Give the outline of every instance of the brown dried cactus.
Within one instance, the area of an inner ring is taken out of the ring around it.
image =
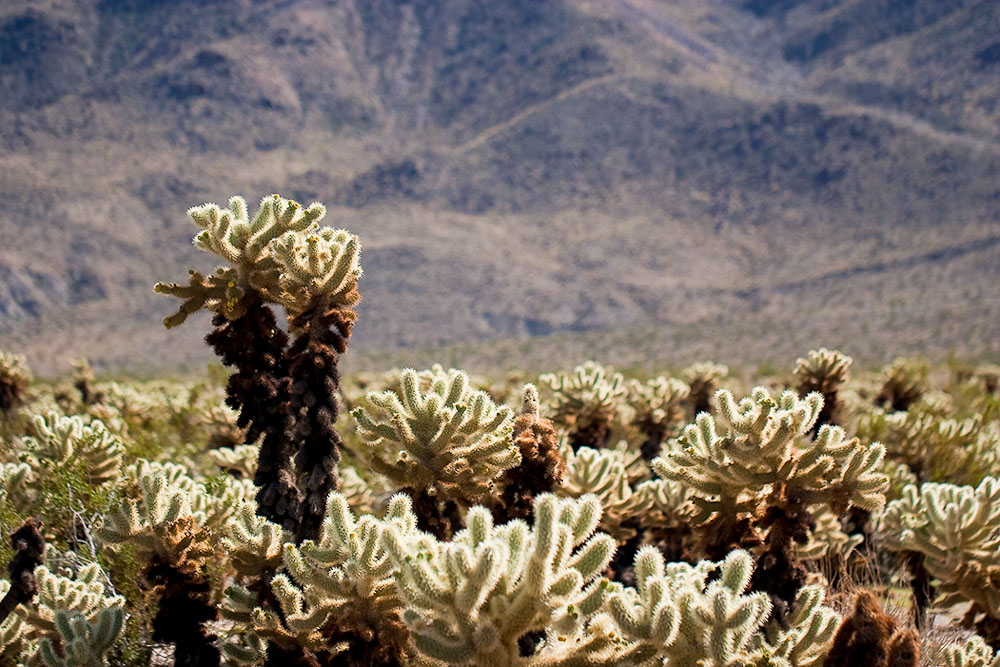
[[[884,612],[878,599],[870,590],[862,590],[857,594],[853,612],[843,620],[824,663],[824,667],[855,667],[859,665],[874,667],[918,667],[920,653],[920,638],[916,631],[911,629],[901,630],[895,618]]]
[[[37,593],[38,585],[34,572],[36,568],[44,562],[45,541],[41,531],[43,524],[38,518],[28,518],[20,528],[11,535],[10,541],[15,553],[8,567],[11,586],[0,602],[0,624],[14,611],[17,606],[31,601]]]
[[[534,385],[526,383],[521,411],[513,426],[514,444],[519,448],[521,455],[521,464],[506,471],[502,484],[503,491],[493,513],[497,523],[519,518],[526,519],[533,514],[534,497],[540,494],[554,491],[561,483],[566,471],[566,465],[558,450],[558,435],[551,421],[540,416],[538,392]]]
[[[319,534],[325,513],[327,498],[330,492],[340,487],[336,467],[341,458],[342,439],[334,427],[339,411],[337,397],[340,379],[337,364],[339,355],[346,351],[356,313],[351,308],[336,307],[304,314],[300,319],[305,328],[288,350],[292,394],[290,408],[294,420],[293,435],[299,450],[294,458],[299,490],[302,495],[298,510],[299,524],[296,530],[296,540],[315,539]]]
[[[216,329],[205,338],[226,365],[236,369],[227,382],[227,405],[240,413],[236,426],[246,429],[246,444],[261,441],[254,481],[259,489],[257,496],[258,514],[290,530],[297,528],[300,497],[291,460],[295,446],[287,436],[292,424],[288,411],[289,380],[285,355],[288,337],[277,325],[274,315],[269,307],[258,301],[247,305],[244,316],[234,320],[218,314],[212,319]]]

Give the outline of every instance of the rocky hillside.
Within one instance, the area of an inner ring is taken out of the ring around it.
[[[207,360],[198,321],[168,335],[158,323],[174,304],[150,291],[156,279],[181,279],[187,267],[211,268],[211,259],[191,248],[187,206],[243,193],[251,200],[272,192],[328,204],[332,223],[359,233],[365,243],[363,301],[354,347],[371,350],[506,338],[605,330],[611,359],[640,340],[659,340],[662,358],[732,355],[720,361],[756,361],[802,353],[804,345],[835,345],[874,362],[891,353],[999,355],[1000,347],[1000,5],[988,0],[747,0],[506,0],[7,0],[0,9],[0,345],[25,351],[42,372],[63,372],[70,357],[89,356],[98,368],[173,368]]]

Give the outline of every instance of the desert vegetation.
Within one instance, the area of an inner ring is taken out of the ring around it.
[[[163,322],[173,329],[202,309],[213,316],[206,340],[223,365],[196,379],[144,381],[98,378],[82,360],[66,381],[38,382],[16,350],[0,352],[0,525],[6,577],[0,581],[0,664],[67,665],[613,665],[838,667],[852,665],[981,667],[1000,664],[1000,367],[899,359],[880,369],[857,369],[842,350],[812,349],[769,375],[737,376],[721,363],[701,362],[671,373],[628,374],[599,362],[600,349],[561,372],[492,377],[441,367],[340,374],[361,299],[362,241],[350,231],[324,226],[326,208],[271,195],[252,210],[242,197],[190,208],[197,246],[223,262],[213,274],[191,271],[186,281],[158,283],[156,291],[180,300]]]

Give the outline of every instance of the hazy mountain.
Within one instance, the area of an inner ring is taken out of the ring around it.
[[[186,207],[242,193],[252,200],[272,192],[329,205],[328,224],[348,227],[364,241],[361,317],[353,347],[368,349],[603,329],[610,348],[590,355],[626,358],[639,341],[659,340],[662,359],[723,355],[744,360],[781,358],[824,343],[873,360],[892,353],[1000,355],[1000,4],[943,0],[751,0],[747,2],[677,0],[413,0],[6,0],[0,14],[0,347],[28,350],[40,371],[62,371],[71,357],[87,355],[99,366],[168,367],[207,359],[201,321],[167,334],[158,322],[175,304],[150,290],[155,280],[183,278],[187,267],[211,268],[213,260],[191,247]]]

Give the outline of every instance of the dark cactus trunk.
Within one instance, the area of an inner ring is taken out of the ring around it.
[[[287,435],[291,425],[288,408],[290,382],[285,357],[288,337],[277,325],[273,312],[259,300],[248,306],[245,314],[236,321],[217,314],[212,323],[217,328],[205,338],[225,364],[237,370],[228,379],[226,404],[239,413],[237,427],[247,429],[245,442],[252,445],[260,439],[260,448],[254,482],[257,487],[258,515],[294,531],[298,526],[300,497],[291,460],[295,444]]]
[[[17,606],[31,601],[37,593],[37,581],[33,571],[44,562],[45,541],[41,531],[43,524],[38,518],[28,518],[20,528],[11,535],[10,542],[15,554],[8,566],[10,585],[9,590],[0,602],[0,624],[14,611]]]
[[[216,636],[206,630],[205,624],[217,618],[217,610],[211,602],[211,585],[202,575],[176,566],[170,563],[154,562],[146,573],[147,581],[161,591],[158,611],[153,620],[153,640],[175,644],[174,665],[178,667],[216,667],[220,665],[221,655],[215,644]]]
[[[299,524],[296,530],[296,541],[318,538],[325,514],[328,495],[339,488],[337,465],[341,457],[342,439],[334,427],[339,411],[337,396],[340,380],[337,364],[340,355],[346,351],[356,313],[351,309],[335,308],[303,315],[299,320],[307,325],[288,350],[292,394],[290,406],[293,424],[289,432],[298,449],[295,458],[295,470],[301,497],[298,509]]]

